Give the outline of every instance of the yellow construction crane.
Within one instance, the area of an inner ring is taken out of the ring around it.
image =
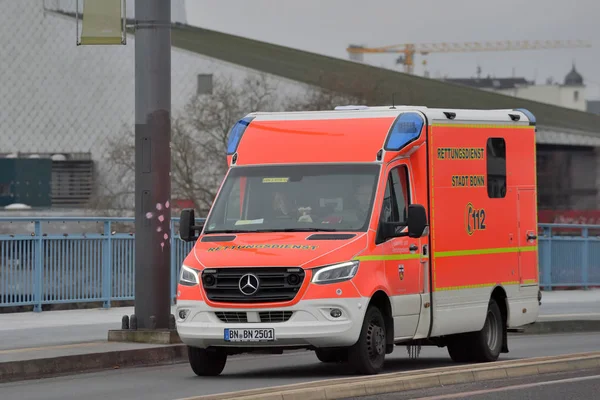
[[[431,53],[466,52],[530,50],[570,48],[578,48],[591,47],[591,43],[580,40],[564,41],[556,40],[548,40],[544,41],[498,41],[476,42],[450,43],[442,43],[402,44],[380,47],[371,48],[358,45],[350,45],[347,49],[350,59],[354,61],[362,62],[364,53],[401,53],[402,55],[397,60],[397,64],[404,64],[404,72],[412,74],[414,69],[414,55],[417,53],[424,55]]]

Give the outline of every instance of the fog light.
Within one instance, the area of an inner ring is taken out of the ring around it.
[[[185,320],[189,314],[189,310],[187,309],[182,309],[178,311],[178,316],[180,320]]]
[[[338,318],[341,317],[342,313],[343,312],[339,309],[335,308],[330,311],[330,315],[334,318]]]

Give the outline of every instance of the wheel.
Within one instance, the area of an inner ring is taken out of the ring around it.
[[[385,360],[386,348],[386,331],[385,322],[382,313],[377,307],[371,306],[367,311],[365,316],[358,341],[348,349],[348,359],[351,365],[358,373],[370,375],[379,373],[383,366]]]
[[[472,357],[471,348],[467,339],[469,338],[464,335],[460,335],[450,341],[447,346],[449,355],[454,362],[462,363],[471,361]]]
[[[500,354],[502,348],[504,324],[500,308],[494,299],[491,299],[489,303],[484,326],[481,331],[474,333],[472,341],[472,360],[475,362],[487,362],[496,361]]]
[[[316,355],[319,360],[324,363],[335,363],[346,362],[347,360],[348,353],[346,349],[316,349],[315,352]]]
[[[188,346],[188,357],[190,365],[194,373],[199,376],[217,376],[222,372],[225,366],[227,358],[227,353],[222,349],[202,349]]]
[[[455,362],[487,362],[496,361],[500,354],[502,347],[504,324],[499,306],[493,298],[489,303],[484,326],[481,331],[457,335],[456,337],[452,338],[448,344],[448,352],[451,358]]]

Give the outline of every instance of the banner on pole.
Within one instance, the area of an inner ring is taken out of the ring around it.
[[[82,34],[78,44],[83,45],[117,45],[126,43],[125,22],[125,6],[122,0],[83,0]]]

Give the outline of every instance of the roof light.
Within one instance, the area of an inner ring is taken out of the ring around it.
[[[336,105],[335,110],[360,110],[369,109],[369,107],[364,105],[348,105],[344,106],[337,106]]]
[[[229,133],[227,148],[227,154],[230,155],[236,152],[242,136],[245,131],[251,122],[255,117],[253,116],[251,117],[245,117],[240,120],[234,125]]]
[[[535,116],[531,112],[526,109],[520,108],[514,110],[517,111],[518,111],[523,113],[529,120],[532,125],[534,125],[536,124],[536,120]]]
[[[424,121],[420,114],[412,112],[408,112],[400,115],[393,124],[384,147],[387,150],[397,151],[403,148],[409,143],[419,137],[424,123]]]

